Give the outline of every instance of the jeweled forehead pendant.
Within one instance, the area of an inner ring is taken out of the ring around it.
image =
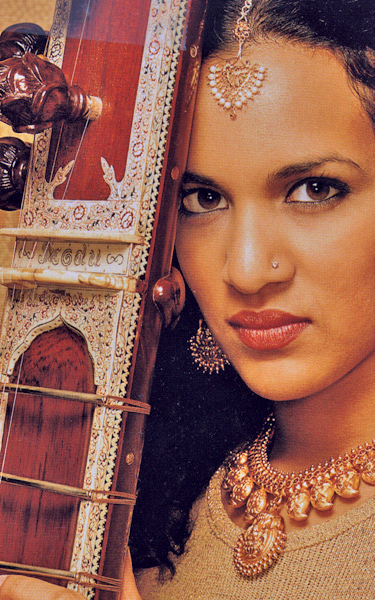
[[[237,56],[234,60],[224,62],[222,66],[218,64],[210,66],[208,77],[211,92],[218,103],[223,109],[228,110],[231,118],[236,118],[236,109],[240,109],[260,91],[266,74],[266,69],[262,66],[256,64],[252,64],[247,60],[242,60],[242,51],[245,41],[249,38],[250,30],[247,17],[252,7],[252,0],[245,0],[240,16],[237,21],[234,34],[239,44],[239,48]]]

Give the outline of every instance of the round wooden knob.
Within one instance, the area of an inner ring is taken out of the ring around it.
[[[183,278],[181,274],[176,268],[172,267],[171,273],[167,276],[158,280],[153,289],[153,300],[163,317],[164,325],[167,326],[173,325],[176,323],[185,303],[185,286]]]
[[[47,36],[42,28],[35,24],[31,23],[21,23],[10,26],[3,31],[0,36],[0,61],[16,56],[20,57],[28,52],[35,54],[43,54],[47,40]]]
[[[0,209],[5,210],[15,210],[21,208],[24,187],[27,175],[27,170],[30,152],[30,147],[19,139],[11,137],[0,138]]]
[[[29,52],[22,56],[10,58],[0,62],[0,108],[2,120],[8,122],[16,132],[37,133],[49,127],[55,122],[65,119],[74,120],[85,118],[90,118],[92,100],[77,86],[69,86],[61,69],[48,61]]]

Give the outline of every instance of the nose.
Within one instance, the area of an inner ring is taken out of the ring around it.
[[[232,221],[227,231],[225,254],[225,260],[222,273],[223,281],[243,294],[255,294],[269,284],[286,283],[293,279],[295,272],[293,253],[288,243],[287,235],[274,215],[257,214],[253,211],[246,211],[246,213],[238,214]]]

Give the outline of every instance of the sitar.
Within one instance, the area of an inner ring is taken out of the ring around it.
[[[20,209],[19,227],[1,230],[0,235],[15,238],[12,266],[0,268],[0,283],[8,289],[1,330],[0,475],[0,573],[19,573],[42,577],[96,599],[118,599],[142,450],[145,419],[150,410],[148,401],[160,329],[176,320],[184,300],[183,281],[171,265],[178,204],[178,188],[185,164],[200,62],[200,48],[205,8],[202,0],[56,0],[54,22],[48,34],[29,24],[12,27],[0,37],[0,117],[17,131],[34,134],[32,148],[15,139],[0,140],[0,193],[3,209]]]

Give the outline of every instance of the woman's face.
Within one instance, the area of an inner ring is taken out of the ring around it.
[[[322,49],[312,50],[301,46],[275,43],[257,44],[245,57],[266,68],[266,76],[259,94],[238,112],[235,121],[217,104],[210,91],[206,77],[213,60],[204,66],[199,89],[181,208],[176,246],[181,268],[213,334],[244,381],[261,396],[276,400],[299,398],[320,392],[348,375],[362,377],[375,371],[375,138],[369,117],[348,83],[345,71],[333,55]]]

